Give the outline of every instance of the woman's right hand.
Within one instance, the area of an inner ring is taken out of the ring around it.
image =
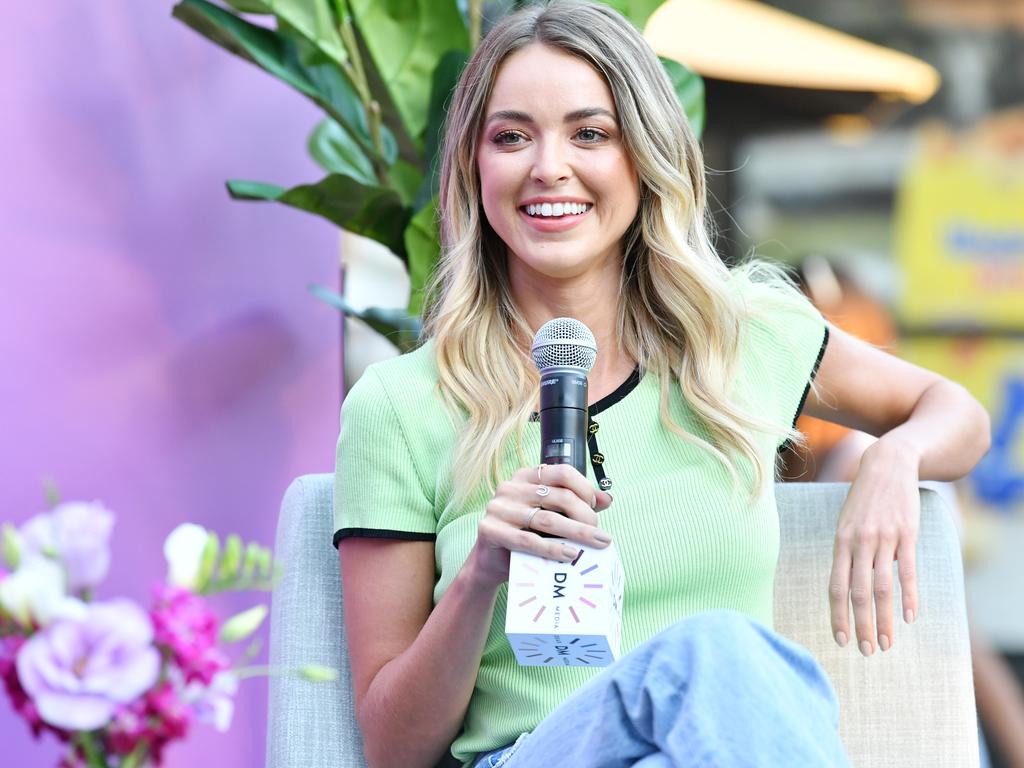
[[[496,587],[508,579],[510,551],[528,552],[545,558],[571,562],[580,550],[569,541],[603,549],[612,541],[610,535],[597,527],[597,512],[608,508],[612,502],[611,494],[592,487],[587,478],[570,465],[542,465],[521,469],[499,485],[478,526],[477,540],[468,562],[479,579]],[[540,537],[539,531],[568,541]]]

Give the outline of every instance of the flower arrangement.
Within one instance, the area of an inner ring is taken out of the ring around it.
[[[232,535],[221,544],[218,535],[190,522],[173,529],[163,547],[169,570],[165,581],[154,587],[148,611],[130,599],[95,600],[93,595],[110,568],[109,542],[115,515],[99,503],[59,503],[18,527],[3,525],[3,549],[0,564],[0,679],[15,711],[27,722],[36,738],[47,732],[69,746],[59,768],[137,768],[161,764],[166,745],[187,735],[192,722],[207,723],[224,732],[231,723],[234,697],[240,678],[272,672],[265,666],[247,666],[260,647],[254,642],[232,662],[224,647],[249,639],[266,618],[267,606],[261,603],[221,622],[205,598],[220,591],[271,590],[275,570],[270,550]],[[333,679],[333,670],[312,666],[292,671],[314,681]]]

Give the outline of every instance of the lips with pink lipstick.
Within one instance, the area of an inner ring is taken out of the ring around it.
[[[584,219],[593,207],[592,203],[575,198],[535,198],[525,202],[519,206],[520,213],[530,224],[534,228],[545,232],[561,231],[571,228]]]

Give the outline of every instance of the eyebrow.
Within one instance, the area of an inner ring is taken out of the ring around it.
[[[617,123],[617,118],[612,112],[601,107],[588,107],[566,113],[563,118],[563,123],[569,123],[597,116],[603,116],[609,118]],[[486,119],[486,124],[499,120],[534,123],[533,117],[527,113],[514,110],[501,110],[493,113]]]

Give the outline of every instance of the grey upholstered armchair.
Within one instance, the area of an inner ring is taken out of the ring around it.
[[[794,484],[777,486],[782,546],[775,590],[775,629],[811,650],[831,677],[841,702],[841,733],[856,768],[976,768],[979,764],[975,708],[959,544],[950,510],[934,491],[922,490],[922,520],[918,551],[920,617],[913,626],[898,623],[893,650],[864,659],[851,644],[840,650],[831,639],[826,590],[835,524],[847,487],[843,485]],[[316,684],[289,677],[271,678],[267,760],[267,768],[365,768],[360,737],[355,723],[343,629],[337,554],[332,545],[331,476],[311,475],[295,479],[285,496],[277,532],[276,554],[284,564],[283,577],[273,595],[270,664],[286,667],[319,662],[342,670],[336,684]]]

